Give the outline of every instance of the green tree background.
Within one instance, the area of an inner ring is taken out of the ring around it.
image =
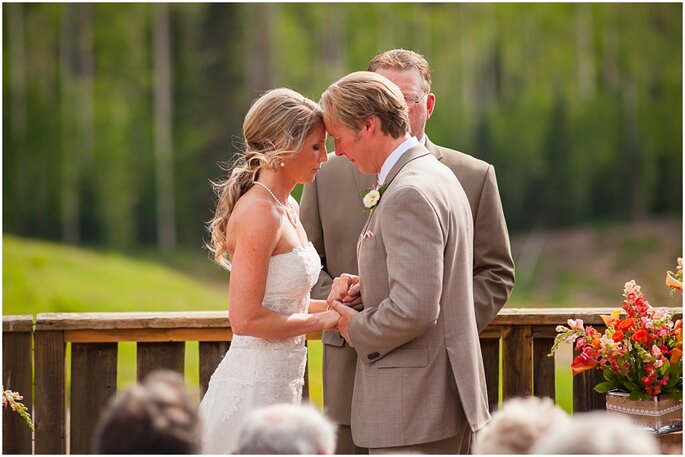
[[[451,3],[283,3],[136,4],[4,3],[3,14],[3,231],[11,234],[118,249],[152,246],[171,251],[177,247],[201,248],[214,203],[209,181],[223,175],[216,163],[230,160],[241,132],[242,119],[252,100],[269,87],[288,86],[317,101],[326,86],[348,72],[364,69],[378,51],[400,47],[419,51],[431,62],[437,106],[427,130],[432,139],[495,164],[506,217],[512,235],[538,228],[564,227],[596,221],[632,221],[656,215],[682,215],[682,4],[672,3],[461,4]]]

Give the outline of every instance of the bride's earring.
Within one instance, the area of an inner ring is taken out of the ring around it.
[[[284,162],[280,162],[280,166],[281,168],[285,167],[285,163]]]

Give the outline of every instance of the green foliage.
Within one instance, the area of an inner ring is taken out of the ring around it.
[[[204,224],[212,214],[213,198],[209,182],[224,175],[216,163],[229,160],[238,148],[243,117],[253,99],[267,88],[286,85],[316,100],[329,84],[349,72],[364,69],[378,51],[399,47],[417,50],[430,61],[437,105],[426,129],[432,140],[494,163],[509,229],[515,233],[539,227],[573,225],[601,219],[634,220],[651,214],[681,216],[682,204],[682,5],[675,3],[628,4],[616,3],[539,4],[439,3],[282,3],[170,4],[173,166],[175,216],[180,246],[197,248],[206,236]],[[153,130],[155,73],[152,40],[154,4],[34,4],[3,4],[3,132],[3,179],[5,231],[13,234],[128,249],[157,242],[157,204]]]

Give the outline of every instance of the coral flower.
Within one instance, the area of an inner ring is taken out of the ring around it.
[[[571,365],[572,372],[573,376],[583,372],[589,370],[596,368],[599,364],[596,359],[596,351],[590,347],[586,347],[582,353],[575,357]]]

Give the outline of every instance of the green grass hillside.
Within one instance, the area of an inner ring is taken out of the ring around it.
[[[224,286],[210,285],[166,266],[148,261],[133,260],[118,253],[104,253],[52,243],[23,239],[11,236],[3,236],[3,314],[35,314],[45,312],[81,312],[219,310],[227,308],[227,281]]]

